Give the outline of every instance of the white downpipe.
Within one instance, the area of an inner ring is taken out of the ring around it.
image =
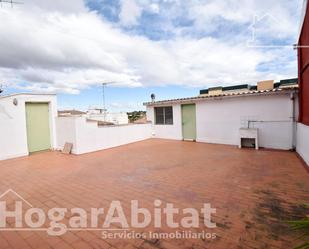
[[[291,106],[291,112],[292,128],[292,145],[291,149],[293,150],[297,150],[296,149],[297,140],[296,142],[297,136],[297,126],[295,114],[295,91],[294,91],[290,93]]]

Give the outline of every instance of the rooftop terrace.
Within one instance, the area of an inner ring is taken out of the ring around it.
[[[48,237],[45,232],[0,232],[0,248],[21,248],[26,249],[51,248],[82,249],[99,248],[234,248],[291,248],[297,244],[297,234],[293,233],[284,221],[303,217],[307,213],[301,204],[309,202],[309,176],[295,152],[261,150],[257,151],[248,149],[240,150],[233,146],[220,145],[153,139],[98,152],[78,156],[66,155],[56,152],[39,153],[28,157],[4,161],[0,161],[0,194],[11,187],[34,206],[46,209],[54,207],[82,207],[86,209],[93,207],[106,207],[113,200],[119,200],[127,206],[133,198],[140,201],[141,206],[152,206],[154,199],[160,199],[164,203],[170,202],[179,207],[189,207],[200,208],[203,203],[209,203],[218,210],[213,219],[218,228],[205,230],[217,234],[217,238],[212,240],[178,240],[174,239],[148,240],[139,239],[131,240],[110,239],[102,240],[100,231],[71,231],[61,237]],[[170,231],[170,228],[163,228],[159,231]],[[204,227],[195,230],[203,231]]]

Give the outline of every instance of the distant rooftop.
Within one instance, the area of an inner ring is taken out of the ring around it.
[[[265,95],[278,94],[298,89],[298,81],[297,77],[292,79],[285,79],[275,83],[273,80],[261,81],[256,84],[258,85],[253,85],[245,84],[223,87],[221,86],[200,90],[200,95],[193,97],[183,98],[164,100],[144,103],[145,106],[159,104],[161,105],[174,103],[185,102],[199,101],[200,100],[227,97],[248,96]]]
[[[69,116],[82,115],[87,113],[85,112],[73,109],[71,110],[64,110],[58,111],[58,115],[61,116]]]
[[[224,87],[220,86],[216,87],[212,87],[207,89],[200,90],[200,95],[207,94],[209,94],[210,91],[222,90],[222,92],[228,91],[232,91],[251,90],[258,90],[258,86],[260,82],[259,81],[257,85],[253,85],[245,84],[235,85]],[[272,89],[288,87],[292,85],[298,85],[298,78],[290,78],[292,79],[288,79],[280,80],[280,82],[273,83],[273,85]],[[270,90],[272,90],[271,89],[267,89]]]

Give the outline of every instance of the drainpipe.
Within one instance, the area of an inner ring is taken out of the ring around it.
[[[291,117],[292,123],[292,143],[291,150],[295,151],[296,149],[296,122],[295,111],[296,113],[295,108],[295,93],[296,93],[294,89],[290,94],[291,105],[292,109]]]

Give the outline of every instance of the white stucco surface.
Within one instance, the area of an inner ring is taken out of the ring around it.
[[[63,148],[65,143],[71,143],[73,144],[72,153],[76,154],[76,122],[77,118],[72,116],[73,117],[57,117],[56,120],[56,125],[57,143],[57,148],[60,150],[64,149]]]
[[[291,149],[293,146],[293,124],[292,118],[293,112],[293,102],[290,98],[290,93],[284,93],[275,95],[246,96],[216,99],[206,99],[193,102],[196,103],[196,122],[197,142],[202,142],[223,144],[238,145],[239,141],[239,129],[248,125],[248,120],[261,121],[250,123],[250,127],[259,129],[259,147],[282,149]],[[173,104],[174,125],[152,125],[154,137],[182,140],[181,104]],[[154,106],[147,106],[147,119],[154,122]]]
[[[133,124],[127,125],[105,126],[98,126],[96,122],[92,122],[86,121],[86,117],[57,117],[57,126],[58,148],[62,149],[65,142],[73,143],[73,148],[72,152],[75,154],[81,154],[101,150],[118,146],[135,142],[140,141],[147,139],[151,137],[151,124]]]
[[[56,148],[57,143],[56,139],[56,135],[55,118],[57,115],[57,104],[56,95],[40,94],[17,94],[9,96],[4,96],[0,97],[0,129],[1,133],[0,144],[0,160],[24,156],[29,154],[28,150],[27,137],[26,119],[25,104],[27,102],[44,102],[49,103],[50,129],[51,144],[52,148]],[[17,99],[18,104],[14,106],[13,101],[15,99]]]
[[[297,126],[297,144],[296,149],[300,156],[303,158],[307,165],[309,165],[309,126],[303,125],[305,124],[298,123]]]
[[[181,114],[181,106],[176,104],[171,106],[173,106],[173,124],[171,125],[156,125],[155,122],[154,112],[154,108],[149,106],[147,108],[147,120],[152,122],[152,129],[153,135],[157,138],[171,139],[178,140],[182,140],[182,135]]]

